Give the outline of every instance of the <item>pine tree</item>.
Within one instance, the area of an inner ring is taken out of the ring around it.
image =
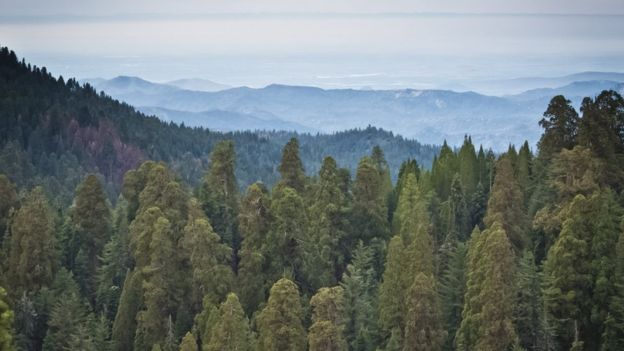
[[[256,311],[257,307],[266,300],[266,293],[268,289],[264,269],[268,259],[264,254],[262,247],[269,234],[270,226],[272,221],[271,204],[268,192],[262,183],[255,183],[248,187],[246,194],[242,201],[239,219],[242,242],[239,254],[240,258],[237,289],[241,301],[246,311],[250,314]]]
[[[448,260],[444,270],[442,271],[439,290],[441,299],[442,314],[444,323],[448,328],[447,337],[444,350],[455,350],[455,338],[456,334],[461,322],[466,280],[465,277],[467,248],[465,244],[461,242],[455,242],[449,247],[448,254]]]
[[[84,262],[76,262],[70,268],[76,273],[76,279],[80,286],[82,291],[91,301],[95,301],[96,279],[96,272],[99,265],[98,259],[101,255],[103,248],[110,238],[112,230],[110,211],[102,185],[96,176],[91,173],[77,188],[74,203],[70,210],[69,215],[73,237],[71,247],[77,250],[69,253],[71,258],[78,256],[80,250],[85,257]]]
[[[435,280],[432,274],[428,276],[424,273],[418,272],[412,284],[406,294],[406,309],[405,328],[403,340],[403,351],[414,350],[433,351],[442,349],[446,333],[443,329],[440,319],[437,292],[435,286]]]
[[[238,187],[235,175],[235,163],[236,157],[234,148],[234,144],[230,139],[216,144],[210,156],[210,168],[205,174],[199,190],[199,198],[203,209],[209,219],[214,230],[233,250],[234,258],[240,244],[240,239],[238,229],[238,212],[239,210]],[[234,260],[234,268],[237,261]]]
[[[483,266],[479,268],[483,270],[483,282],[478,297],[481,302],[479,333],[475,348],[479,350],[503,350],[508,349],[517,343],[517,337],[513,323],[514,281],[514,261],[511,245],[501,224],[495,223],[492,227],[483,233],[485,240],[483,248]]]
[[[259,350],[268,351],[268,350],[285,351],[290,351],[305,350],[306,346],[306,334],[302,324],[303,314],[298,289],[294,283],[286,278],[282,278],[274,284],[271,290],[267,305],[260,313],[257,318],[257,325],[259,333]]]
[[[219,236],[213,232],[211,225],[205,217],[198,211],[190,211],[189,218],[184,229],[184,246],[189,253],[192,272],[193,292],[195,304],[198,307],[202,300],[209,297],[213,303],[217,303],[223,299],[231,288],[233,284],[233,275],[230,267],[228,263],[231,256],[231,249],[225,244],[219,242]],[[192,199],[190,207],[198,207]]]
[[[344,219],[346,214],[346,201],[342,192],[339,187],[336,162],[330,157],[325,157],[319,175],[319,182],[314,193],[310,210],[310,238],[305,248],[306,254],[304,265],[307,280],[311,285],[311,290],[316,291],[321,287],[335,284],[343,266],[344,258],[340,245],[345,235],[343,228],[347,226]]]
[[[180,345],[179,350],[180,351],[198,351],[198,348],[196,340],[194,336],[189,332],[187,332],[183,338]]]
[[[49,209],[47,200],[41,187],[36,187],[28,195],[12,221],[10,231],[10,248],[8,261],[9,265],[8,278],[13,293],[19,296],[24,292],[34,293],[42,287],[47,285],[52,281],[55,258],[54,221]]]
[[[457,156],[458,160],[458,173],[460,177],[460,180],[465,189],[465,195],[470,198],[474,192],[479,181],[479,173],[477,155],[474,146],[470,137],[465,137],[462,147],[461,147]],[[456,180],[453,180],[453,184]]]
[[[392,190],[392,183],[389,166],[386,159],[382,149],[379,145],[375,145],[372,150],[371,155],[371,159],[373,163],[378,171],[382,186],[382,192],[385,196],[389,195]],[[384,201],[388,200],[384,197]]]
[[[299,156],[299,141],[295,138],[291,138],[289,142],[284,146],[281,162],[279,166],[279,171],[281,175],[281,179],[280,184],[294,189],[297,193],[302,194],[305,187],[305,175],[302,162]]]
[[[488,203],[487,211],[484,220],[486,226],[491,227],[494,222],[499,222],[502,226],[516,252],[520,252],[526,245],[527,241],[527,220],[524,208],[524,199],[523,194],[514,176],[512,165],[509,157],[505,156],[498,161],[496,169],[496,175]]]
[[[382,282],[379,289],[379,304],[380,310],[379,315],[380,323],[389,334],[395,327],[402,333],[403,326],[405,299],[405,294],[409,281],[410,275],[405,273],[405,247],[400,235],[396,235],[391,240],[388,245],[386,262]]]
[[[269,278],[276,279],[285,274],[291,274],[297,282],[307,284],[304,279],[303,268],[304,246],[309,241],[308,232],[308,220],[303,200],[294,189],[287,187],[282,187],[274,194],[271,211],[274,217],[274,221],[268,238],[265,244],[265,257],[270,258],[270,267]]]
[[[559,153],[563,149],[570,149],[575,145],[577,137],[578,131],[579,116],[571,105],[571,102],[561,95],[552,98],[544,114],[544,118],[539,123],[542,128],[544,128],[544,132],[539,142],[539,157],[549,160],[552,155]]]
[[[136,315],[141,308],[142,304],[142,280],[141,273],[137,271],[127,273],[123,286],[119,301],[119,305],[113,325],[111,335],[113,350],[133,350],[133,346],[136,328]]]
[[[235,294],[230,293],[220,307],[218,313],[219,315],[212,329],[212,333],[209,343],[203,348],[208,351],[222,351],[233,350],[246,351],[252,349],[252,339],[248,321],[240,304],[238,298]]]
[[[13,345],[13,331],[12,327],[14,315],[8,304],[8,297],[5,289],[0,286],[0,350],[10,351],[14,350]]]
[[[358,239],[368,243],[375,238],[386,238],[389,234],[387,218],[388,213],[386,199],[387,194],[384,191],[384,186],[378,169],[373,161],[370,157],[365,156],[360,161],[356,173],[356,178],[353,190],[354,196],[354,205],[352,217],[352,240],[354,245]]]
[[[545,332],[543,328],[542,318],[544,313],[543,308],[543,301],[541,293],[541,278],[538,271],[533,253],[526,249],[519,262],[516,280],[516,301],[514,309],[514,323],[518,332],[519,345],[527,350],[539,350],[543,347]]]
[[[372,250],[359,242],[354,252],[353,259],[343,276],[341,284],[344,290],[345,301],[346,321],[345,335],[350,348],[350,350],[361,351],[375,349],[378,345],[377,308],[376,304],[377,300],[377,296],[376,287],[378,283],[375,278],[375,272],[373,264]]]
[[[406,181],[409,174],[413,174],[417,180],[420,178],[421,172],[417,162],[415,159],[408,159],[401,164],[398,175],[396,185],[392,191],[389,203],[388,204],[389,218],[394,225],[394,220],[393,220],[398,204],[400,194],[402,191]],[[393,232],[397,229],[393,227]]]
[[[445,139],[440,151],[438,158],[433,163],[431,172],[431,176],[433,183],[433,187],[435,190],[437,195],[442,201],[446,201],[450,193],[450,189],[453,177],[458,170],[458,165],[457,156],[448,145]]]
[[[322,350],[335,351],[347,350],[347,344],[344,335],[344,291],[342,287],[337,286],[330,288],[322,288],[310,299],[310,304],[313,309],[312,324],[309,329],[308,338],[309,350],[312,351]]]

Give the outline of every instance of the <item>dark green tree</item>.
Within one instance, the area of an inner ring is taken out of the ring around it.
[[[575,109],[571,106],[571,102],[561,95],[552,98],[543,116],[539,123],[544,130],[539,143],[539,156],[547,160],[554,155],[559,153],[563,149],[571,149],[576,143],[578,132],[579,117]]]
[[[8,304],[8,297],[5,289],[0,286],[0,349],[3,350],[10,351],[14,350],[13,345],[13,323],[14,313],[10,308]]]
[[[310,299],[310,304],[313,309],[312,324],[309,329],[308,337],[309,351],[320,351],[324,350],[333,351],[338,351],[347,350],[347,344],[344,335],[344,322],[345,318],[344,301],[344,289],[339,286],[329,288],[323,287]]]
[[[271,290],[267,305],[258,315],[256,324],[258,329],[259,335],[258,346],[260,350],[266,351],[270,350],[279,351],[294,351],[306,349],[306,334],[302,324],[303,313],[298,288],[293,282],[285,278],[282,278],[274,284]]]
[[[281,162],[279,166],[279,171],[281,175],[281,179],[280,184],[296,190],[300,194],[302,194],[305,188],[305,175],[303,165],[299,155],[299,141],[295,138],[291,138],[289,142],[284,147]]]

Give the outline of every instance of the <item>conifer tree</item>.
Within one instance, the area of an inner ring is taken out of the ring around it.
[[[406,307],[405,328],[403,340],[403,351],[414,350],[433,351],[442,349],[446,334],[440,321],[438,298],[433,275],[428,276],[422,272],[418,272],[412,284],[406,294]]]
[[[187,332],[183,338],[180,345],[179,350],[180,351],[198,351],[198,348],[197,343],[194,336],[189,332]]]
[[[377,306],[377,293],[376,289],[377,285],[373,263],[372,250],[359,242],[354,252],[352,263],[347,266],[346,271],[343,276],[341,284],[344,290],[345,301],[346,321],[345,333],[347,341],[351,350],[360,351],[375,349],[378,345]]]
[[[248,187],[246,194],[242,201],[239,219],[242,242],[239,254],[240,258],[237,289],[241,301],[246,311],[250,314],[254,312],[260,304],[266,300],[266,293],[268,289],[266,281],[266,273],[264,269],[268,258],[264,255],[263,246],[268,237],[272,219],[270,198],[266,189],[262,183],[255,183]]]
[[[233,255],[235,254],[240,244],[238,228],[238,212],[239,210],[238,187],[235,175],[235,161],[236,157],[234,148],[234,144],[230,139],[216,144],[210,156],[211,163],[209,169],[204,176],[199,191],[199,197],[202,207],[214,230],[228,245],[234,249]]]
[[[270,350],[281,351],[290,351],[305,350],[306,346],[306,334],[302,324],[303,315],[300,298],[297,286],[291,281],[283,277],[275,283],[271,289],[267,305],[260,313],[257,318],[257,324],[259,335],[259,350],[266,351]]]
[[[541,278],[538,271],[533,253],[526,249],[519,261],[518,270],[516,278],[516,301],[514,309],[514,323],[518,332],[519,345],[527,350],[540,350],[544,341],[545,332],[542,321],[543,315],[543,301],[541,293]]]
[[[316,291],[321,287],[335,284],[343,265],[344,258],[340,246],[345,234],[343,229],[347,226],[345,222],[346,208],[346,200],[339,186],[336,162],[330,157],[325,157],[319,173],[319,182],[314,193],[310,210],[310,238],[305,248],[306,254],[304,265],[307,280],[311,285],[311,290]]]
[[[561,95],[552,98],[544,114],[544,118],[539,123],[544,130],[539,142],[539,154],[540,158],[547,159],[561,151],[561,149],[571,149],[576,143],[578,132],[579,117],[575,109],[571,106],[571,102]]]
[[[462,312],[466,282],[465,278],[467,246],[461,242],[455,242],[449,247],[448,256],[448,261],[441,275],[439,289],[441,300],[442,319],[448,328],[447,336],[444,349],[447,350],[455,350],[455,337],[462,319]]]
[[[523,194],[514,176],[512,165],[509,157],[505,156],[498,161],[496,168],[496,175],[488,203],[487,211],[484,220],[486,226],[491,227],[494,222],[499,222],[502,226],[516,252],[520,252],[525,246],[527,242],[527,221],[524,209],[524,199]]]
[[[398,175],[396,185],[392,191],[388,205],[389,217],[394,226],[394,215],[397,208],[400,194],[404,186],[407,179],[408,174],[414,174],[417,180],[419,179],[421,174],[420,169],[416,160],[414,159],[408,159],[401,164]],[[393,231],[396,232],[396,228],[393,227]]]
[[[203,348],[209,351],[218,351],[237,350],[244,351],[251,350],[253,343],[248,321],[241,306],[237,297],[234,293],[230,293],[220,307],[218,312],[218,316],[212,329],[212,333],[209,343]]]
[[[281,162],[279,166],[279,171],[281,175],[281,179],[280,184],[287,186],[302,194],[305,187],[305,175],[303,165],[299,155],[299,141],[295,138],[291,138],[289,142],[284,146]]]
[[[142,283],[141,273],[135,270],[127,274],[124,282],[123,287],[119,300],[119,306],[114,321],[111,334],[111,338],[113,350],[133,350],[133,346],[136,328],[136,316],[142,306],[142,300],[143,296],[141,283]]]
[[[10,231],[10,248],[8,260],[8,278],[11,288],[11,292],[19,296],[24,292],[34,293],[42,287],[47,285],[52,281],[55,259],[54,221],[49,209],[47,200],[41,187],[36,187],[28,195],[12,221]]]
[[[461,183],[462,183],[467,197],[471,197],[474,192],[479,181],[479,173],[477,155],[474,146],[470,137],[465,137],[462,147],[461,147],[457,156],[458,160],[458,174],[459,174]],[[453,180],[453,184],[456,180]]]
[[[266,257],[270,258],[270,278],[274,279],[285,274],[292,274],[298,283],[305,283],[303,271],[303,261],[305,244],[309,241],[307,224],[308,220],[303,200],[294,189],[287,187],[282,187],[273,195],[271,212],[274,214],[274,221],[268,238],[265,243],[265,250]]]
[[[609,313],[605,321],[605,329],[602,338],[602,342],[601,351],[615,351],[624,348],[624,226],[619,235],[616,249],[615,268],[613,279],[614,292],[609,301]]]
[[[439,155],[432,165],[431,176],[433,183],[433,187],[441,201],[446,201],[450,193],[450,189],[453,177],[458,169],[457,156],[448,145],[445,139],[440,151]]]
[[[356,173],[356,178],[353,190],[354,196],[354,205],[352,222],[353,224],[353,239],[358,240],[363,240],[366,244],[375,238],[384,238],[388,236],[389,232],[387,217],[388,213],[386,199],[387,194],[384,191],[384,186],[379,171],[371,158],[365,155],[360,161]]]
[[[233,284],[233,275],[230,267],[228,263],[231,256],[231,249],[225,244],[219,243],[219,236],[215,234],[209,222],[198,210],[190,211],[188,222],[184,229],[184,247],[189,253],[192,272],[193,294],[193,298],[197,307],[203,299],[209,298],[213,303],[217,303],[223,299],[231,288]],[[198,207],[194,200],[191,200],[191,205],[188,207],[194,208]]]
[[[329,288],[322,288],[310,299],[310,304],[313,309],[312,322],[308,335],[309,351],[320,351],[322,350],[335,351],[347,350],[347,344],[344,335],[344,289],[339,286]]]
[[[392,190],[392,183],[389,166],[386,159],[382,149],[379,145],[375,145],[372,150],[371,155],[371,159],[378,171],[381,180],[382,188],[382,192],[384,196],[389,195]],[[385,197],[384,200],[388,200]]]
[[[72,247],[75,251],[69,252],[70,260],[75,257],[81,252],[85,258],[84,262],[75,262],[70,268],[75,271],[76,279],[85,295],[91,300],[95,299],[96,281],[96,272],[99,265],[98,257],[101,257],[102,250],[110,238],[112,230],[110,211],[102,185],[96,176],[91,174],[77,187],[74,202],[69,214],[72,236]],[[78,263],[82,263],[79,267]]]
[[[0,350],[10,351],[14,350],[13,345],[13,329],[12,327],[14,315],[8,304],[8,297],[5,289],[0,286]]]
[[[387,332],[391,332],[396,328],[402,334],[404,314],[405,298],[405,293],[409,283],[409,275],[405,271],[405,247],[401,236],[397,235],[390,240],[388,245],[386,262],[382,280],[379,290],[379,302],[380,310],[379,315],[380,323]]]

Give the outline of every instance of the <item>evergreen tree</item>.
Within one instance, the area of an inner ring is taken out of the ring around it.
[[[464,187],[466,197],[470,198],[474,192],[479,181],[479,173],[477,155],[474,146],[470,137],[465,137],[462,147],[461,147],[457,156],[458,160],[458,174],[459,174],[461,183]],[[454,178],[451,186],[455,182]]]
[[[245,196],[242,200],[239,217],[240,229],[242,240],[241,248],[239,252],[240,260],[238,274],[238,281],[237,288],[240,299],[246,311],[250,314],[254,312],[260,304],[266,300],[267,282],[265,270],[268,258],[264,253],[263,246],[269,234],[270,226],[272,221],[271,204],[268,192],[262,183],[254,183],[248,188]]]
[[[304,265],[307,280],[311,285],[311,290],[315,291],[322,286],[327,286],[335,284],[341,272],[344,260],[340,245],[345,235],[343,228],[348,226],[345,222],[346,208],[346,201],[338,183],[337,165],[331,157],[325,157],[319,175],[319,182],[314,193],[310,213],[310,238],[306,247],[306,255]]]
[[[346,271],[343,276],[341,284],[344,290],[346,318],[346,325],[345,332],[347,341],[351,350],[361,351],[374,349],[378,346],[377,305],[377,282],[375,278],[375,272],[373,264],[373,251],[360,242],[354,251],[353,260],[347,267]]]
[[[338,286],[331,288],[321,288],[311,299],[310,304],[313,309],[312,322],[308,335],[309,351],[323,350],[336,351],[347,350],[347,344],[344,335],[344,291],[342,287]]]
[[[484,220],[486,226],[490,227],[496,222],[500,223],[517,253],[527,245],[527,221],[524,209],[524,199],[523,194],[514,176],[512,165],[508,157],[504,156],[498,161],[496,169],[496,175],[488,203],[487,211]]]
[[[306,334],[302,324],[303,315],[300,298],[297,286],[291,281],[285,278],[282,278],[274,284],[271,290],[267,305],[260,313],[257,318],[257,324],[259,335],[259,350],[292,351],[305,350],[306,346]]]
[[[230,293],[220,307],[218,312],[218,316],[212,329],[212,334],[209,342],[203,349],[210,351],[218,351],[237,350],[242,351],[251,350],[253,343],[249,323],[239,302],[238,298],[234,293]]]
[[[54,221],[49,209],[47,200],[41,187],[36,187],[27,196],[12,221],[10,229],[10,235],[8,264],[8,279],[13,293],[19,296],[24,292],[34,293],[42,287],[47,285],[52,281],[55,259]]]
[[[270,258],[270,267],[269,277],[275,279],[285,274],[292,274],[297,282],[307,284],[304,279],[303,270],[303,260],[305,243],[309,242],[306,210],[302,199],[293,188],[286,187],[282,187],[273,195],[271,212],[274,214],[274,221],[270,232],[265,244],[265,257]]]
[[[96,272],[99,265],[98,259],[101,255],[103,248],[110,238],[112,230],[110,211],[102,185],[96,176],[91,173],[77,188],[74,203],[70,210],[69,216],[71,224],[72,239],[71,247],[76,251],[69,251],[70,261],[81,252],[85,258],[83,262],[75,262],[70,268],[75,271],[75,277],[85,295],[91,300],[95,300],[96,280]]]
[[[0,350],[10,351],[14,350],[13,345],[13,331],[12,327],[14,315],[7,302],[8,298],[5,288],[0,287]]]
[[[416,160],[412,159],[408,159],[401,164],[398,175],[396,185],[392,191],[388,205],[389,209],[389,219],[394,223],[393,217],[398,205],[399,197],[402,191],[404,186],[407,179],[408,174],[415,174],[417,181],[420,177],[421,172]],[[393,227],[393,232],[397,229]]]
[[[133,346],[136,328],[136,315],[142,306],[142,288],[141,284],[142,280],[141,273],[137,271],[132,271],[127,274],[123,285],[123,289],[119,301],[119,305],[113,325],[111,335],[112,346],[113,350],[133,350]]]
[[[440,320],[437,292],[435,286],[435,280],[432,274],[428,276],[422,272],[418,272],[406,295],[406,307],[405,328],[403,340],[404,345],[402,350],[429,350],[433,351],[442,349],[446,333],[443,329]]]
[[[439,156],[433,163],[431,172],[431,176],[433,183],[433,187],[437,195],[442,201],[446,201],[450,193],[450,189],[453,177],[458,170],[457,156],[448,145],[445,140],[440,150]]]
[[[235,163],[236,157],[234,148],[234,144],[230,139],[216,144],[210,156],[210,168],[204,176],[199,191],[199,197],[202,207],[214,230],[233,250],[234,257],[240,245],[240,241],[238,229],[238,213],[239,209],[238,196],[238,187],[235,175]],[[234,266],[236,269],[236,260],[233,260]]]
[[[563,149],[570,149],[575,145],[578,132],[579,117],[577,113],[571,105],[571,102],[561,95],[552,98],[544,114],[544,118],[539,123],[542,128],[544,128],[544,132],[539,142],[539,155],[541,158],[550,159],[551,156],[558,153]]]
[[[443,321],[448,328],[447,338],[445,344],[444,350],[454,350],[456,345],[455,340],[455,336],[462,320],[462,311],[464,298],[465,288],[466,253],[467,249],[465,244],[461,242],[454,242],[449,249],[447,264],[441,275],[439,292],[440,292]]]
[[[202,299],[209,298],[213,303],[217,303],[223,299],[231,288],[233,284],[233,275],[230,267],[228,263],[231,256],[231,249],[226,245],[219,242],[219,236],[213,232],[211,225],[201,212],[197,211],[190,211],[189,218],[184,229],[184,246],[189,253],[192,272],[193,292],[196,307],[201,303]],[[197,207],[197,204],[192,199],[190,207]]]
[[[388,244],[386,263],[382,281],[379,288],[379,304],[380,310],[379,315],[380,325],[390,334],[395,328],[402,334],[404,314],[405,294],[409,280],[409,274],[405,274],[405,247],[400,235],[395,235]]]
[[[514,323],[518,332],[519,345],[527,350],[541,350],[544,345],[545,330],[543,328],[543,301],[541,293],[541,278],[538,271],[533,253],[526,249],[519,262],[516,280],[516,303],[514,309]]]
[[[609,314],[605,321],[605,330],[602,336],[602,351],[615,351],[624,348],[624,225],[618,239],[616,250],[615,271],[613,277],[614,292],[609,302]]]
[[[384,191],[384,185],[376,165],[370,157],[365,156],[360,161],[356,173],[356,178],[353,191],[354,195],[354,204],[352,222],[352,237],[354,246],[358,239],[368,243],[375,238],[386,238],[389,234],[387,218],[388,213],[386,199],[387,194]]]
[[[180,351],[198,351],[198,348],[197,343],[194,336],[189,332],[187,332],[183,338],[180,345],[179,350]]]
[[[289,142],[284,147],[281,162],[279,166],[279,171],[281,175],[281,179],[280,184],[292,188],[300,194],[303,193],[305,186],[305,175],[302,162],[299,156],[299,141],[295,138],[291,138]]]

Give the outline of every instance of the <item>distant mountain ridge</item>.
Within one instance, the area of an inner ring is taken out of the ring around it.
[[[527,140],[532,144],[536,143],[541,133],[538,123],[549,101],[554,95],[563,94],[578,106],[582,97],[595,95],[606,89],[622,90],[622,83],[611,80],[574,81],[561,87],[533,89],[519,94],[504,96],[490,96],[472,92],[457,92],[449,90],[419,90],[413,89],[385,90],[325,89],[315,87],[272,84],[262,88],[238,87],[212,92],[181,89],[165,84],[152,83],[137,77],[119,77],[106,81],[89,81],[95,88],[132,105],[146,113],[155,115],[167,121],[183,122],[188,125],[205,127],[222,131],[245,130],[292,130],[302,132],[331,132],[374,125],[429,144],[438,144],[446,139],[451,145],[459,145],[468,133],[476,143],[499,150],[506,148],[511,143],[518,145]],[[621,77],[624,81],[624,74],[593,72],[587,72],[563,77],[561,81],[586,78]]]

